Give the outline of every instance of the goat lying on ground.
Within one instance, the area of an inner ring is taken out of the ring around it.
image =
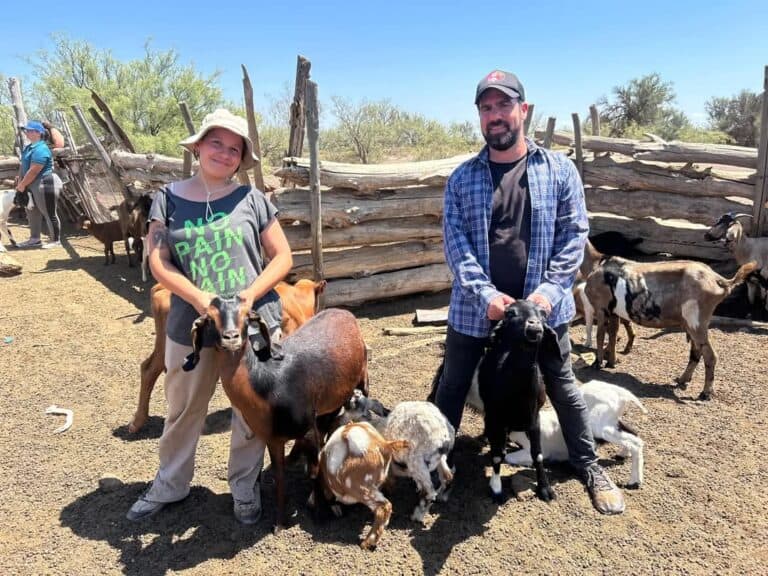
[[[402,453],[408,449],[409,443],[405,440],[387,440],[372,426],[366,422],[350,422],[339,428],[332,434],[320,453],[318,475],[315,489],[310,498],[310,505],[317,507],[321,505],[320,499],[330,500],[332,496],[338,501],[345,504],[363,503],[374,512],[375,520],[366,537],[361,539],[361,547],[365,549],[374,549],[391,517],[392,504],[379,489],[386,480],[393,457]],[[341,515],[341,511],[337,503],[332,508],[337,517]]]
[[[151,395],[157,379],[165,370],[165,348],[167,316],[170,308],[171,292],[159,284],[152,286],[150,298],[152,315],[154,320],[155,330],[154,349],[140,365],[140,390],[137,408],[128,427],[129,433],[136,433],[142,428],[149,416],[149,404]],[[316,282],[306,279],[302,279],[293,285],[281,281],[275,288],[280,296],[282,308],[282,319],[281,328],[284,335],[289,335],[316,313],[319,295],[325,290],[326,280]]]
[[[393,462],[391,469],[394,476],[411,477],[416,484],[420,494],[420,500],[411,517],[413,521],[422,522],[432,503],[438,498],[443,499],[447,497],[447,490],[453,479],[453,472],[447,462],[447,456],[453,448],[455,437],[455,430],[448,420],[434,404],[421,401],[408,401],[397,404],[388,415],[383,433],[384,437],[390,439],[402,438],[408,440],[409,448],[398,453]],[[440,483],[438,490],[434,489],[430,474],[433,470],[437,470]]]
[[[284,446],[288,440],[303,438],[311,429],[314,433],[315,447],[319,450],[328,428],[320,430],[319,417],[335,416],[357,387],[367,394],[367,364],[365,344],[357,321],[350,312],[338,309],[328,309],[316,315],[294,333],[281,340],[279,348],[271,343],[268,327],[258,313],[244,308],[239,298],[224,299],[217,297],[212,300],[205,315],[196,320],[192,330],[193,350],[184,366],[185,370],[192,370],[199,360],[199,353],[204,341],[215,341],[215,361],[223,387],[233,406],[239,410],[252,432],[266,443],[271,459],[277,494],[277,530],[285,525],[285,461]],[[246,334],[249,324],[256,327],[265,343],[256,353]],[[311,461],[312,469],[316,474],[317,452]]]
[[[683,390],[690,381],[699,360],[703,355],[705,366],[705,385],[698,399],[707,400],[711,398],[717,357],[709,342],[708,327],[715,307],[758,266],[755,262],[743,265],[732,279],[725,279],[703,263],[691,261],[675,261],[651,263],[637,263],[617,257],[606,257],[587,278],[586,295],[597,311],[597,357],[594,366],[600,368],[605,357],[609,367],[615,366],[616,357],[616,339],[619,317],[652,328],[680,327],[685,331],[691,343],[689,363],[677,382]],[[607,353],[603,347],[607,321],[608,340]]]
[[[16,194],[16,190],[2,190],[0,193],[0,252],[5,252],[6,250],[2,241],[4,234],[7,238],[7,241],[13,246],[17,246],[8,226],[8,220],[10,213],[14,206],[14,199]]]
[[[501,502],[503,498],[500,474],[500,465],[504,456],[507,434],[512,431],[523,431],[530,437],[530,451],[537,478],[537,496],[547,502],[556,497],[544,469],[540,433],[539,410],[545,401],[545,391],[537,365],[538,354],[560,354],[555,332],[544,323],[544,311],[527,300],[517,300],[506,308],[504,317],[493,330],[490,346],[481,360],[475,375],[478,393],[483,405],[485,433],[489,441],[493,472],[490,482],[491,493],[496,502]]]
[[[594,438],[617,444],[621,447],[619,457],[630,456],[632,465],[628,488],[639,488],[643,481],[643,471],[644,467],[643,452],[644,443],[631,428],[620,420],[630,405],[636,405],[644,415],[647,411],[636,396],[626,389],[598,380],[591,380],[580,388],[587,406],[588,422]],[[569,455],[557,415],[553,409],[545,409],[540,412],[540,421],[542,454],[545,461],[568,461]],[[509,465],[530,466],[532,462],[529,451],[530,443],[526,435],[520,432],[512,432],[509,436],[510,440],[520,445],[522,449],[507,453],[505,460]]]
[[[104,245],[105,265],[109,265],[111,256],[111,263],[114,264],[116,260],[113,243],[123,239],[123,235],[121,225],[119,221],[111,221],[106,223],[96,224],[86,217],[81,217],[80,222],[80,228],[86,230],[100,241]]]
[[[768,285],[768,237],[751,238],[745,235],[744,230],[739,218],[752,218],[751,214],[739,214],[730,212],[721,216],[718,220],[705,234],[706,239],[712,241],[722,240],[739,265],[752,261],[756,261],[758,268],[747,281],[747,295],[753,314],[759,310],[762,315],[762,308],[768,309],[768,298],[766,298],[766,289]]]

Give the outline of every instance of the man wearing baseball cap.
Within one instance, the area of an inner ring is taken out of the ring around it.
[[[517,299],[527,299],[541,308],[556,336],[560,353],[538,361],[547,391],[561,424],[572,464],[584,480],[596,509],[603,514],[621,514],[625,507],[623,495],[597,461],[585,403],[577,387],[570,361],[569,323],[575,312],[572,288],[587,239],[588,223],[582,182],[573,163],[563,155],[541,148],[523,134],[528,109],[523,85],[515,74],[495,69],[479,80],[474,97],[486,146],[476,156],[461,164],[446,183],[443,233],[446,259],[453,275],[443,371],[437,383],[436,403],[458,431],[465,401],[474,372],[484,352],[492,327],[504,317],[506,307]]]
[[[30,226],[30,236],[28,240],[19,244],[20,248],[56,248],[61,246],[60,239],[61,227],[57,212],[57,204],[63,185],[59,177],[53,170],[53,156],[44,139],[46,129],[40,121],[29,121],[22,129],[30,143],[22,150],[20,173],[16,185],[17,192],[23,193],[27,190],[31,195],[34,206],[28,209],[28,218]],[[50,242],[43,244],[41,240],[42,220],[45,216],[51,238]]]

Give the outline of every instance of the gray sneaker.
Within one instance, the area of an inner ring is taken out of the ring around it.
[[[146,499],[145,495],[142,495],[132,506],[126,515],[127,519],[135,522],[152,516],[158,513],[165,507],[167,503],[161,502],[157,502]]]
[[[17,243],[17,248],[23,248],[21,249],[30,248],[38,248],[42,246],[42,243],[40,239],[29,239],[19,243]]]
[[[259,488],[258,485],[254,491],[254,499],[249,501],[241,501],[234,498],[234,517],[241,523],[247,525],[251,525],[256,523],[260,520],[262,513],[261,501]]]
[[[598,512],[609,515],[618,514],[622,514],[625,509],[625,503],[623,495],[621,491],[612,481],[605,470],[599,464],[591,464],[583,472],[583,477],[592,500],[593,505]]]
[[[42,244],[42,249],[49,249],[58,248],[62,246],[62,245],[60,241],[52,241],[54,242],[50,242]]]

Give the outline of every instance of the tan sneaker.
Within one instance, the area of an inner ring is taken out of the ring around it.
[[[593,505],[597,511],[603,514],[612,515],[624,513],[625,507],[625,503],[623,494],[610,478],[605,470],[599,464],[590,464],[583,472],[584,480],[592,500]]]

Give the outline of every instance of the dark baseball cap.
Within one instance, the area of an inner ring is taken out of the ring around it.
[[[482,94],[486,90],[490,88],[494,88],[502,92],[512,98],[518,98],[522,101],[526,100],[523,86],[515,74],[499,70],[494,70],[488,74],[479,82],[476,90],[475,105],[477,105]]]

